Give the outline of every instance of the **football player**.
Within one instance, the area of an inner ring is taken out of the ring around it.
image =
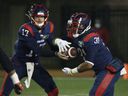
[[[105,45],[103,41],[96,32],[98,32],[92,28],[91,25],[91,20],[87,13],[76,13],[72,15],[68,21],[67,28],[67,32],[68,32],[67,36],[70,41],[74,44],[77,49],[78,47],[79,52],[80,52],[82,57],[83,57],[84,62],[78,65],[80,66],[77,67],[72,69],[67,67],[63,68],[62,70],[65,74],[72,75],[76,73],[79,73],[90,70],[94,70],[95,72],[96,78],[92,88],[89,94],[89,96],[114,96],[114,88],[115,84],[119,78],[120,76],[120,71],[122,70],[123,66],[123,64],[121,60],[113,57],[109,49]]]
[[[17,74],[13,67],[13,66],[8,56],[4,53],[2,49],[0,47],[0,63],[4,69],[8,74],[8,77],[9,75],[14,85],[15,92],[18,94],[22,94],[21,93],[23,89],[23,86],[20,82]],[[0,95],[1,96],[1,92]]]
[[[25,85],[28,89],[29,88],[31,80],[31,78],[44,89],[48,96],[58,96],[58,89],[51,75],[44,69],[40,63],[39,56],[44,53],[41,53],[41,49],[48,44],[51,48],[54,51],[56,51],[57,50],[55,45],[57,45],[60,53],[61,52],[66,51],[69,46],[70,48],[70,43],[66,41],[59,38],[53,39],[53,31],[49,21],[48,22],[49,12],[48,10],[44,5],[40,4],[33,4],[27,14],[28,18],[29,16],[30,22],[23,24],[20,28],[18,32],[18,38],[15,44],[15,52],[12,58],[12,61],[19,77],[21,79],[26,76],[27,76],[27,79],[25,81]],[[10,78],[7,78],[4,88],[3,93],[4,96],[9,96],[13,88]],[[55,56],[55,54],[56,52],[53,52]]]

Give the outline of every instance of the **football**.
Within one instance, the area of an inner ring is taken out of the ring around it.
[[[71,58],[75,58],[77,55],[77,49],[74,47],[70,47],[67,52],[67,55]]]

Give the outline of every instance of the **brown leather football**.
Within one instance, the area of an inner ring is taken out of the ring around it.
[[[77,55],[77,49],[74,47],[70,47],[67,52],[67,55],[71,58],[75,58]]]

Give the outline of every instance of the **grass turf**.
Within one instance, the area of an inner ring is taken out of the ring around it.
[[[81,78],[65,77],[58,77],[54,78],[54,79],[59,89],[59,94],[60,92],[59,96],[88,96],[89,91],[91,88],[93,84],[94,80],[95,79],[89,78]],[[31,83],[31,87],[28,89],[24,89],[24,90],[21,96],[47,96],[44,91],[45,90],[42,90],[33,80]],[[126,80],[121,79],[116,83],[115,90],[115,95],[113,96],[128,96],[128,81]],[[14,92],[11,92],[13,93],[9,96],[16,96]],[[0,83],[1,85],[1,80],[3,79],[0,79]]]

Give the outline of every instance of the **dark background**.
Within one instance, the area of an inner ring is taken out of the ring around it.
[[[47,6],[50,11],[50,15],[49,19],[54,23],[56,31],[55,32],[56,36],[60,36],[64,34],[65,34],[65,29],[66,23],[72,13],[77,12],[84,12],[89,13],[93,20],[94,19],[98,17],[98,18],[102,19],[103,23],[104,26],[109,29],[110,38],[109,47],[112,52],[114,56],[121,58],[124,62],[128,62],[128,1],[126,0],[77,0],[0,0],[0,45],[5,52],[6,52],[9,57],[13,54],[13,49],[17,34],[17,32],[20,26],[27,21],[25,14],[30,5],[34,2],[40,2]],[[41,57],[42,63],[42,64],[48,68],[59,68],[65,66],[69,66],[70,64],[69,63],[73,64],[75,66],[76,62],[78,65],[79,60],[73,60],[69,62],[66,62],[59,59],[55,57],[51,57],[49,58],[43,57],[42,59]]]

